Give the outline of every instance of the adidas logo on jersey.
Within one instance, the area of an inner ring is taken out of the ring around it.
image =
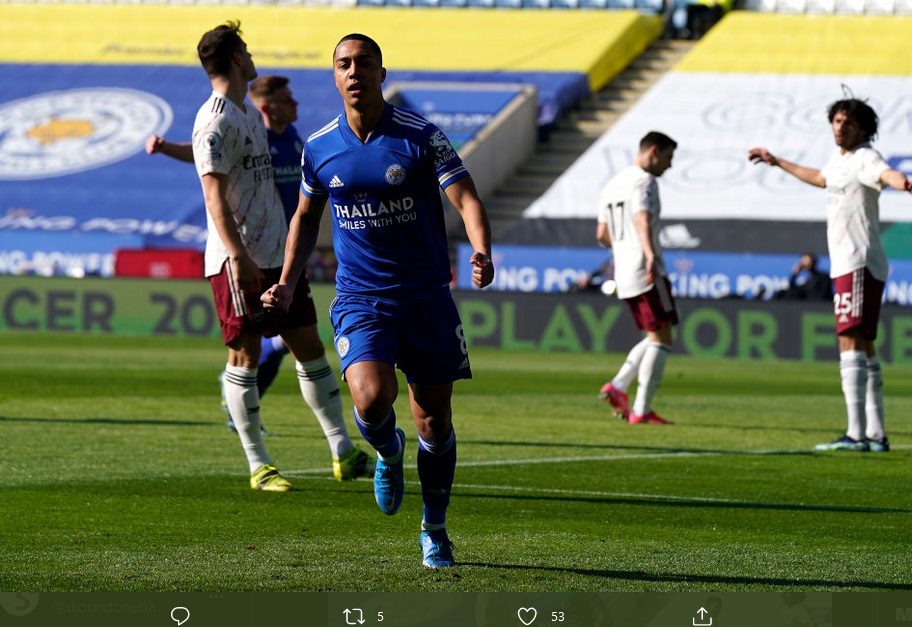
[[[339,177],[334,175],[329,184],[330,189],[331,188],[338,188],[344,186],[344,184],[339,178]]]

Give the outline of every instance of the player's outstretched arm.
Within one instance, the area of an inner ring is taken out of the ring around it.
[[[190,142],[177,143],[168,141],[161,137],[153,134],[146,139],[145,149],[148,155],[160,153],[180,161],[190,163],[194,163],[192,145]]]
[[[899,191],[904,191],[912,193],[912,180],[908,179],[905,174],[893,169],[888,169],[883,172],[880,177],[881,183],[887,186],[889,186]]]
[[[749,160],[755,163],[764,163],[773,167],[778,167],[800,180],[811,185],[822,188],[826,186],[826,181],[819,169],[812,168],[800,165],[775,156],[766,149],[758,147],[750,150],[748,154]]]
[[[491,230],[489,220],[484,206],[478,195],[473,179],[469,176],[463,178],[448,186],[445,191],[448,198],[462,217],[468,238],[475,251],[469,260],[473,267],[473,284],[480,289],[492,283],[495,271],[493,261],[491,257]]]

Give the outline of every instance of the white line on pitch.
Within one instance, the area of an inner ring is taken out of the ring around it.
[[[533,495],[537,494],[567,497],[580,497],[626,499],[638,499],[654,501],[673,501],[685,503],[727,503],[733,505],[777,506],[782,504],[767,502],[759,502],[740,499],[656,494],[556,488],[547,488],[531,486],[510,486],[506,485],[454,483],[453,488],[459,490],[474,490]],[[303,470],[287,472],[283,470],[283,474],[289,476],[311,474],[325,474],[320,480],[335,481],[335,479],[324,470]],[[852,509],[844,506],[810,505],[806,504],[784,504],[797,507],[829,509],[835,510]],[[862,508],[865,511],[910,514],[907,510],[886,510],[879,508]],[[418,480],[405,480],[404,484],[412,486],[421,486]]]
[[[772,450],[768,451],[685,451],[661,453],[644,453],[616,455],[559,457],[526,459],[480,461],[459,461],[458,468],[473,467],[520,465],[556,463],[573,463],[599,461],[619,461],[637,459],[649,459],[714,456],[727,455],[770,455],[803,453],[807,451],[797,451]],[[281,470],[282,474],[290,477],[326,473],[326,468],[319,469],[307,469]]]
[[[684,451],[660,453],[641,453],[614,455],[560,457],[504,460],[469,461],[460,461],[457,466],[461,468],[470,467],[501,466],[560,463],[599,462],[621,461],[639,459],[681,458],[694,457],[703,457],[729,455],[759,456],[778,455],[811,454],[812,450],[806,449],[793,450],[726,451]],[[318,469],[305,469],[283,470],[281,474],[292,477],[327,473],[325,468]],[[912,449],[912,445],[898,445],[891,448],[898,449]],[[868,453],[867,455],[879,455]]]
[[[656,500],[669,500],[687,502],[726,502],[730,503],[745,502],[726,498],[698,497],[690,497],[675,495],[647,494],[623,492],[612,492],[574,489],[540,488],[532,486],[509,486],[465,484],[454,484],[453,488],[525,493],[536,493],[569,496],[581,496],[607,498],[636,498]]]
[[[644,453],[617,455],[585,456],[504,460],[497,460],[466,462],[459,462],[458,467],[470,467],[537,464],[554,463],[568,463],[598,461],[614,461],[634,459],[653,458],[691,457],[724,455],[729,453],[719,451],[697,452],[680,451],[669,453]],[[769,454],[773,452],[754,453],[757,454]]]
[[[521,487],[517,486],[460,484],[454,484],[454,488],[461,490],[471,489],[498,492],[510,492],[518,494],[536,494],[551,495],[563,497],[586,497],[624,499],[639,499],[653,501],[672,501],[686,503],[725,503],[733,505],[746,505],[764,507],[776,507],[783,506],[801,508],[840,511],[850,510],[910,515],[910,510],[897,510],[872,507],[857,507],[834,505],[813,505],[805,503],[779,503],[727,498],[717,498],[701,496],[687,496],[660,494],[652,494],[552,488],[540,488],[532,486]],[[420,482],[406,482],[418,484]]]

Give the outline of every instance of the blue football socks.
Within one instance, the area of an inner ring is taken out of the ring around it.
[[[358,429],[367,443],[375,450],[382,459],[388,459],[395,458],[400,451],[399,439],[396,435],[396,417],[395,412],[392,408],[389,413],[381,422],[373,424],[365,423],[355,408],[354,415]]]
[[[258,366],[258,372],[257,385],[260,398],[264,395],[275,379],[278,373],[279,369],[284,357],[289,351],[279,336],[269,338],[262,338],[261,345],[261,354]]]
[[[447,508],[449,504],[451,490],[454,479],[457,456],[457,451],[455,431],[451,430],[449,437],[443,443],[431,443],[419,437],[419,444],[417,456],[417,468],[422,489],[422,495],[424,506],[424,515],[423,522],[431,528],[445,525]]]

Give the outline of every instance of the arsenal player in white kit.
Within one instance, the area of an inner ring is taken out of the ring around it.
[[[834,310],[840,357],[841,382],[847,408],[848,426],[844,436],[834,441],[817,445],[814,450],[841,450],[863,452],[889,452],[889,445],[884,426],[883,379],[874,344],[888,265],[880,237],[879,214],[879,194],[886,186],[912,193],[912,182],[902,173],[891,168],[870,144],[878,131],[878,115],[866,102],[852,97],[834,102],[828,107],[828,119],[831,124],[836,146],[827,164],[820,170],[796,164],[775,156],[764,148],[754,148],[747,154],[751,161],[778,167],[805,183],[827,189],[827,236],[834,290]]]
[[[673,424],[654,413],[651,403],[661,382],[672,341],[672,327],[679,321],[658,239],[660,207],[657,179],[670,167],[677,143],[665,134],[651,131],[641,139],[634,163],[621,171],[607,183],[600,196],[596,237],[601,244],[613,250],[618,297],[626,302],[638,327],[646,337],[633,347],[615,377],[603,386],[599,396],[611,405],[621,418],[633,424]],[[635,375],[637,379],[637,392],[632,408],[628,403],[627,389]]]
[[[318,338],[316,313],[306,280],[299,283],[294,306],[283,312],[263,310],[259,296],[264,286],[276,282],[281,275],[288,229],[283,205],[274,181],[274,172],[266,128],[260,112],[246,98],[249,82],[258,76],[255,65],[240,32],[239,23],[229,22],[204,33],[198,45],[199,58],[210,79],[213,92],[197,113],[192,136],[192,150],[206,205],[208,234],[205,253],[205,275],[209,280],[228,358],[223,377],[224,399],[248,463],[251,489],[285,493],[293,487],[278,471],[263,441],[257,380],[262,337],[280,336],[294,357],[302,396],[317,417],[333,455],[334,474],[340,479],[355,478],[341,473],[343,461],[359,453],[347,434],[337,382]]]

